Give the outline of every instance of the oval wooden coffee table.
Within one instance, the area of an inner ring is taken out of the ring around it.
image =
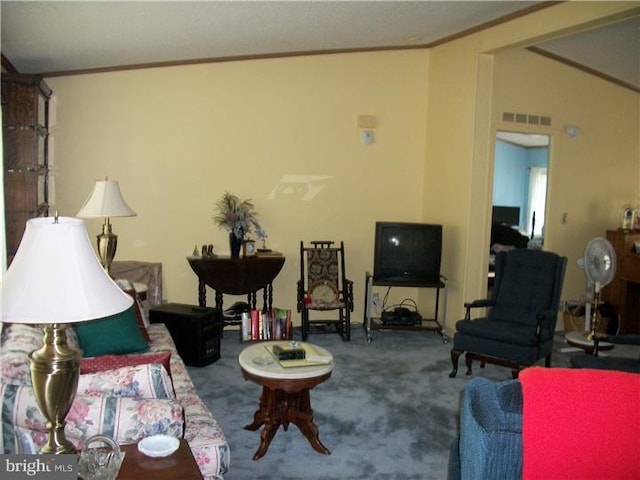
[[[333,359],[331,353],[318,346],[305,343],[299,343],[303,348],[307,346],[315,352],[314,357],[320,359],[318,363],[297,361],[308,364],[301,366],[283,367],[267,349],[276,344],[288,346],[289,342],[261,342],[245,348],[240,354],[238,359],[244,377],[263,386],[259,404],[259,409],[255,412],[253,422],[243,428],[254,432],[264,425],[261,435],[261,443],[253,458],[255,461],[265,455],[269,445],[281,424],[286,432],[290,423],[296,425],[315,450],[324,454],[331,454],[319,439],[318,428],[313,422],[313,412],[311,408],[309,391],[330,377],[333,366]]]

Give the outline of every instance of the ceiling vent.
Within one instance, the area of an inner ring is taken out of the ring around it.
[[[507,112],[503,112],[502,121],[506,122],[515,123],[534,125],[551,126],[551,117],[532,114],[520,113]]]

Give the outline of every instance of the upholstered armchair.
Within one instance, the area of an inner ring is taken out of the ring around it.
[[[449,377],[456,377],[460,355],[466,351],[467,374],[472,374],[472,360],[512,367],[514,379],[523,367],[532,365],[540,359],[545,357],[545,365],[550,367],[552,347],[567,259],[554,253],[537,250],[517,249],[497,254],[495,264],[496,278],[491,298],[479,300],[465,304],[466,312],[465,318],[457,322],[451,355],[453,369]],[[472,320],[471,314],[472,309],[482,309],[489,312]]]

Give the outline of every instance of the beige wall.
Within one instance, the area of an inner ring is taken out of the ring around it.
[[[532,54],[521,51],[523,47],[558,34],[592,27],[638,12],[630,11],[635,5],[622,2],[566,2],[433,49],[430,53],[426,159],[428,172],[432,161],[438,161],[439,178],[435,182],[425,179],[424,205],[444,205],[439,211],[440,221],[445,224],[444,270],[451,278],[449,331],[462,313],[463,302],[482,297],[485,291],[490,218],[493,138],[502,110],[550,115],[554,120],[549,196],[549,219],[547,248],[569,257],[570,271],[566,280],[563,298],[574,298],[584,291],[584,276],[573,267],[585,244],[594,234],[603,234],[607,228],[616,227],[621,198],[630,203],[638,196],[640,152],[639,148],[638,95]],[[600,178],[606,193],[594,194],[585,186],[576,187],[576,171],[582,169],[586,161],[593,178]],[[568,122],[585,126],[584,135],[570,143],[568,137],[558,134]],[[606,158],[613,149],[621,167],[600,173]],[[569,212],[569,223],[559,229],[560,212]]]
[[[632,91],[621,88],[592,76],[583,75],[573,69],[526,51],[518,50],[497,55],[495,63],[495,89],[497,93],[495,124],[498,129],[535,131],[551,135],[547,221],[545,225],[546,243],[550,249],[568,257],[569,261],[563,298],[579,298],[584,294],[585,280],[584,271],[577,266],[577,260],[584,255],[584,249],[588,241],[595,236],[604,236],[606,230],[620,227],[622,205],[639,203],[638,180],[640,173],[640,96]],[[499,120],[503,111],[536,113],[550,116],[553,120],[550,128],[531,127],[523,129],[512,123],[501,123]],[[579,133],[574,139],[565,134],[565,126],[575,124],[579,129]],[[562,219],[566,215],[566,224]]]
[[[510,51],[535,39],[550,37],[554,31],[581,28],[625,11],[622,4],[610,2],[576,5],[570,2],[428,51],[420,50],[302,57],[120,72],[47,79],[56,95],[57,123],[53,129],[56,203],[63,215],[75,215],[95,179],[106,176],[119,180],[127,200],[139,216],[114,220],[114,231],[121,236],[117,258],[163,262],[166,300],[196,304],[196,279],[185,260],[196,244],[213,243],[218,251],[228,251],[226,234],[211,223],[214,203],[225,189],[254,200],[269,238],[269,247],[282,251],[288,259],[274,286],[275,304],[295,309],[295,283],[299,276],[298,241],[329,238],[346,241],[349,276],[355,281],[356,321],[362,319],[364,272],[372,268],[374,222],[378,220],[423,221],[444,224],[443,273],[450,278],[448,330],[462,313],[462,302],[481,296],[486,280],[492,141],[501,110],[541,113],[553,117],[549,205],[548,248],[570,257],[565,299],[581,294],[585,280],[573,266],[589,238],[617,225],[620,204],[635,201],[639,192],[638,95],[524,51]],[[356,124],[357,114],[376,115],[375,144],[363,146]],[[298,187],[287,189],[286,181],[296,176],[314,176],[318,193],[307,201]],[[578,124],[582,134],[572,141],[561,133],[565,122]],[[392,301],[417,294],[395,288]],[[420,291],[421,309],[428,311],[429,293]],[[97,234],[101,222],[88,220],[89,232]],[[569,214],[567,225],[558,223],[562,211]]]
[[[56,96],[57,124],[53,129],[55,157],[55,199],[61,214],[75,215],[95,179],[108,176],[119,181],[126,199],[139,216],[113,220],[114,230],[119,236],[117,259],[162,261],[164,268],[165,299],[174,302],[197,303],[197,279],[185,260],[196,244],[213,243],[218,252],[228,252],[228,237],[212,223],[213,205],[225,190],[253,199],[268,237],[268,246],[286,254],[286,265],[274,284],[275,304],[295,309],[295,283],[299,277],[299,242],[320,239],[345,240],[349,275],[356,283],[357,319],[361,319],[365,271],[372,269],[374,222],[378,220],[419,221],[422,217],[426,95],[428,56],[426,51],[395,52],[302,57],[287,59],[226,63],[57,78],[48,80]],[[376,115],[375,144],[363,145],[356,123],[357,114]],[[308,176],[317,193],[306,200],[306,185],[286,183],[294,176]],[[86,221],[91,234],[100,230],[99,220]]]

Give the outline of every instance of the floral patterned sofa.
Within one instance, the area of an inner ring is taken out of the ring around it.
[[[65,431],[68,439],[80,449],[90,436],[101,433],[111,436],[120,444],[136,443],[144,437],[159,433],[186,438],[205,480],[220,479],[229,469],[230,451],[222,429],[199,397],[169,333],[164,324],[145,325],[148,348],[145,353],[106,355],[83,359],[78,391],[67,420]],[[34,326],[0,322],[0,408],[3,413],[0,428],[0,453],[13,453],[27,441],[37,447],[42,446],[46,439],[46,422],[36,403],[31,384],[27,354],[42,345],[42,330]],[[72,328],[68,328],[69,343],[81,343]]]

